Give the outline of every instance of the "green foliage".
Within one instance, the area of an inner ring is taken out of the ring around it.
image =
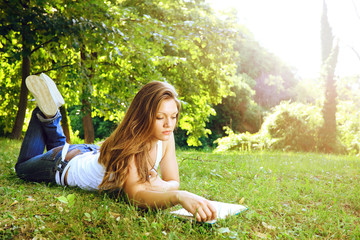
[[[293,101],[305,104],[311,104],[320,105],[323,101],[323,95],[324,91],[322,82],[314,79],[302,79],[294,88],[293,90],[296,94]]]
[[[236,60],[237,66],[237,73],[241,74],[245,73],[251,78],[255,80],[255,85],[251,87],[255,92],[254,100],[263,108],[268,109],[276,105],[285,100],[291,100],[296,96],[296,92],[293,91],[294,87],[298,84],[299,81],[295,75],[294,69],[289,66],[278,57],[261,46],[247,30],[243,27],[238,30],[240,36],[236,40],[235,50],[238,56]]]
[[[75,203],[76,196],[73,194],[68,194],[70,195],[65,196],[67,197],[63,196],[56,197],[56,199],[63,203],[68,205],[70,207],[74,205]]]
[[[176,2],[168,0],[160,3],[148,0],[136,1],[110,1],[106,2],[95,0],[83,2],[58,0],[46,5],[44,1],[33,1],[23,9],[19,1],[4,2],[4,10],[1,41],[1,51],[6,53],[1,61],[5,69],[15,69],[11,64],[16,64],[19,70],[21,57],[16,55],[22,51],[31,57],[31,75],[45,71],[57,84],[70,108],[75,105],[87,104],[92,106],[92,116],[119,122],[135,94],[141,86],[152,80],[167,81],[175,86],[183,103],[183,109],[179,123],[179,127],[184,130],[187,144],[191,146],[202,145],[223,134],[222,128],[226,123],[216,123],[220,119],[231,120],[235,131],[249,130],[253,132],[259,129],[260,111],[253,98],[256,81],[262,76],[271,74],[275,76],[280,75],[284,86],[291,81],[291,77],[284,77],[279,62],[256,43],[247,29],[238,25],[235,12],[223,19],[216,17],[213,11],[205,1],[184,1]],[[18,94],[5,95],[3,107],[14,111],[4,111],[9,121],[5,121],[5,117],[0,119],[0,123],[6,131],[12,126],[16,112]],[[14,79],[15,73],[14,70],[0,75],[0,83],[7,86],[1,91],[10,92],[13,87],[18,87],[20,77]],[[22,24],[28,24],[30,31],[25,45],[21,43],[21,29]],[[276,87],[273,82],[268,82],[264,89]],[[6,4],[12,4],[11,10]],[[6,21],[11,28],[6,27]],[[214,118],[216,110],[218,117]],[[257,97],[260,91],[256,90]],[[214,135],[207,140],[210,134]]]
[[[320,109],[316,106],[306,105],[299,103],[282,102],[280,105],[276,106],[266,118],[259,132],[254,134],[245,133],[241,134],[236,134],[228,131],[228,136],[221,139],[217,140],[218,145],[216,151],[224,151],[230,149],[265,149],[288,151],[317,151],[318,143],[318,134],[322,121]]]
[[[291,151],[316,151],[318,146],[318,139],[319,129],[322,123],[322,119],[320,110],[317,106],[306,105],[298,103],[283,102],[274,108],[272,113],[266,118],[261,131],[267,132],[267,133],[272,140],[271,147],[273,149]]]
[[[200,145],[198,138],[212,133],[206,127],[209,116],[214,113],[212,106],[219,103],[221,99],[229,94],[235,69],[233,54],[234,39],[233,22],[219,19],[204,1],[162,1],[161,3],[147,0],[137,1],[66,1],[58,0],[47,3],[40,1],[32,1],[22,9],[20,1],[2,2],[4,15],[1,14],[0,35],[1,49],[8,62],[2,64],[19,63],[21,50],[27,56],[31,56],[31,74],[36,74],[44,71],[55,80],[69,107],[86,103],[93,106],[91,115],[102,117],[106,120],[119,122],[134,96],[141,86],[152,80],[167,81],[174,85],[178,91],[184,104],[184,110],[179,124],[188,134],[188,145]],[[10,78],[15,73],[11,72],[9,78],[14,85],[18,85],[20,78]],[[26,45],[21,45],[21,36],[28,32]],[[20,32],[23,23],[30,27],[27,32]],[[9,3],[15,6],[9,9]],[[9,117],[14,118],[12,111]],[[5,96],[9,98],[20,96]],[[5,81],[2,76],[0,82]]]
[[[103,117],[94,116],[96,117],[93,117],[93,121],[95,133],[95,138],[99,140],[107,138],[115,129],[117,125],[118,124],[112,121],[106,120],[105,121]],[[83,115],[80,110],[79,106],[75,106],[70,109],[69,110],[69,114],[71,125],[71,129],[72,127],[73,131],[77,132],[77,137],[81,138],[79,139],[84,139],[84,132],[82,123],[82,119]]]
[[[221,103],[214,106],[216,112],[216,116],[211,116],[208,126],[212,133],[218,136],[224,136],[223,126],[228,126],[235,132],[241,133],[248,132],[254,133],[260,129],[265,109],[273,107],[283,100],[295,99],[296,95],[295,89],[299,80],[295,77],[293,69],[288,66],[280,59],[262,47],[255,40],[251,33],[243,26],[234,25],[237,33],[234,40],[234,57],[237,67],[236,74],[233,80],[234,85],[230,88],[233,94],[223,98]]]
[[[1,101],[0,108],[0,136],[6,136],[10,134],[14,123],[17,110],[18,98],[20,91],[20,86],[13,81],[13,79],[21,79],[21,76],[19,76],[19,68],[20,62],[15,63],[11,64],[7,64],[5,61],[5,54],[0,54],[0,103]]]
[[[179,124],[179,145],[204,146],[213,147],[213,139],[225,136],[224,126],[229,126],[235,133],[248,132],[253,133],[259,130],[266,109],[273,107],[283,100],[301,99],[307,102],[314,102],[317,97],[306,95],[296,95],[299,89],[305,89],[294,75],[293,70],[277,57],[259,45],[246,27],[239,26],[235,12],[219,18],[205,1],[175,1],[167,0],[159,2],[150,0],[130,1],[69,1],[57,0],[49,2],[41,1],[30,1],[23,6],[21,1],[1,1],[0,28],[0,112],[0,136],[8,135],[14,123],[20,96],[21,64],[22,55],[31,53],[31,74],[46,72],[57,84],[69,108],[87,103],[92,106],[92,115],[100,138],[109,134],[106,128],[112,129],[112,122],[117,123],[121,120],[132,99],[141,86],[152,80],[167,81],[175,86],[181,98],[183,109]],[[267,131],[253,138],[261,146],[270,145]],[[356,138],[353,133],[346,135],[344,128],[340,130],[342,136],[340,141],[347,146]],[[71,134],[82,137],[81,122],[74,118],[77,132]],[[279,149],[286,148],[286,144],[281,143],[285,137],[281,136],[274,142],[280,142]],[[296,120],[293,116],[283,114],[282,118]],[[26,42],[22,44],[22,36],[26,36]],[[35,105],[30,104],[29,110]],[[244,133],[247,139],[249,134]]]
[[[337,128],[338,132],[339,140],[341,144],[349,154],[359,154],[360,150],[360,112],[356,110],[358,109],[356,105],[351,101],[343,101],[338,103],[337,120]]]
[[[218,139],[214,142],[219,146],[213,151],[217,153],[220,152],[224,152],[234,150],[241,151],[245,151],[262,150],[265,146],[265,141],[264,143],[265,138],[261,138],[259,133],[253,134],[252,134],[248,132],[237,134],[236,134],[228,127],[224,127],[227,136]]]
[[[210,115],[214,115],[215,112],[212,106],[220,103],[221,99],[231,93],[230,88],[233,83],[232,77],[235,72],[235,68],[233,51],[234,43],[234,38],[236,34],[233,30],[233,22],[229,21],[224,21],[216,18],[212,11],[203,1],[195,2],[180,2],[181,9],[178,2],[167,1],[164,8],[165,11],[169,11],[173,13],[173,17],[165,20],[160,18],[164,24],[168,24],[168,28],[164,33],[171,37],[171,42],[166,44],[164,54],[165,58],[159,59],[159,65],[157,66],[162,76],[175,85],[183,102],[183,110],[179,123],[179,127],[187,131],[188,136],[187,143],[192,146],[197,146],[201,144],[198,138],[212,134],[210,130],[206,129],[206,124]]]
[[[359,120],[360,98],[360,93],[359,76],[354,76],[352,77],[342,78],[337,81],[337,90],[339,94],[338,98],[337,113],[336,117],[337,121],[337,129],[339,136],[339,140],[349,153],[354,154],[359,154],[359,150],[360,146],[359,139],[360,130],[359,128],[360,124]]]
[[[352,102],[354,109],[355,110],[360,108],[360,86],[359,81],[360,77],[359,75],[355,75],[355,76],[339,78],[336,83],[337,87],[338,95],[338,100],[339,102],[343,101]]]
[[[265,119],[260,131],[254,134],[246,133],[235,134],[229,127],[225,128],[227,136],[218,139],[214,142],[218,145],[214,152],[224,152],[230,150],[250,151],[267,149],[270,150],[293,151],[312,152],[318,152],[323,141],[319,134],[323,121],[320,107],[298,103],[282,102],[281,104],[272,109],[272,111]],[[350,101],[340,101],[337,114],[337,136],[338,140],[335,147],[339,153],[359,154],[360,150],[360,117],[355,104]]]
[[[234,77],[234,85],[231,89],[233,93],[232,95],[222,99],[222,103],[215,106],[216,116],[211,117],[210,128],[213,134],[223,134],[223,127],[228,126],[235,132],[257,132],[260,128],[260,122],[262,113],[260,108],[253,99],[255,92],[253,88],[255,81],[246,74],[244,73]]]

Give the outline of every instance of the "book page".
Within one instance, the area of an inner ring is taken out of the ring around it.
[[[243,206],[244,205],[226,203],[214,201],[210,201],[212,205],[216,208],[217,212],[217,219],[215,220],[208,221],[205,223],[214,223],[218,220],[220,219],[224,219],[229,216],[238,214],[243,211],[247,210],[247,207]],[[183,217],[190,219],[194,219],[193,215],[189,212],[183,208],[179,209],[179,210],[171,212],[170,213],[178,216]]]

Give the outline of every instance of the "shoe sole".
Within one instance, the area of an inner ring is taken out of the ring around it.
[[[51,90],[49,85],[47,81],[35,75],[32,75],[27,77],[25,82],[27,87],[34,97],[36,101],[38,106],[42,112],[46,117],[52,117],[57,113],[58,109],[58,107]]]
[[[47,81],[49,88],[50,86],[50,91],[52,92],[54,97],[55,97],[57,106],[60,107],[65,104],[65,102],[55,83],[50,77],[43,73],[41,73],[40,76],[40,78],[45,79],[43,80]]]

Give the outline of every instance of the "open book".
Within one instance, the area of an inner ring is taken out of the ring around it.
[[[247,207],[237,204],[223,203],[225,202],[210,201],[213,206],[217,209],[217,219],[205,222],[206,223],[212,224],[216,222],[216,221],[220,219],[224,219],[229,216],[236,215],[248,209],[247,208]],[[175,211],[169,212],[172,214],[179,217],[193,220],[194,216],[189,212],[183,208],[180,209]]]

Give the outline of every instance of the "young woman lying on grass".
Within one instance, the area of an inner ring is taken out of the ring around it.
[[[61,115],[58,109],[64,101],[55,84],[47,75],[43,74],[39,76],[29,76],[26,80],[26,85],[35,98],[37,106],[33,111],[29,125],[22,144],[18,160],[15,167],[17,175],[23,179],[40,182],[54,182],[60,185],[75,186],[88,190],[122,190],[133,204],[145,208],[164,208],[179,204],[196,216],[197,221],[208,221],[216,218],[216,210],[209,201],[197,195],[184,191],[179,191],[179,178],[178,167],[175,154],[175,145],[173,131],[179,118],[180,103],[173,87],[167,83],[159,82],[151,82],[142,87],[133,100],[123,120],[114,132],[104,142],[100,148],[96,145],[83,144],[71,145],[66,143],[62,128],[60,125]],[[158,173],[158,166],[161,171],[161,178]],[[46,146],[47,152],[43,153]]]

